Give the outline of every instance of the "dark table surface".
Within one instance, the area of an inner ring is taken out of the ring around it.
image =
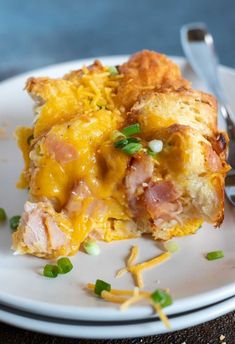
[[[173,55],[182,55],[179,36],[179,30],[182,25],[189,22],[206,22],[214,36],[221,63],[235,68],[235,0],[176,0],[164,0],[160,1],[154,0],[79,0],[0,0],[0,80],[24,71],[59,62],[88,57],[121,54],[128,54],[143,49],[151,49]],[[211,344],[222,343],[220,336],[225,335],[224,343],[235,344],[235,313],[231,313],[216,320],[188,329],[165,335],[125,340],[101,340],[96,343],[134,344],[143,343],[180,344],[184,343],[189,344],[205,343]],[[87,340],[59,338],[31,332],[0,323],[0,344],[22,343],[27,344],[87,344],[94,341]]]

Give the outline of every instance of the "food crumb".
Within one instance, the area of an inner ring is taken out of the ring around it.
[[[222,341],[226,338],[225,337],[224,335],[220,335],[220,341]],[[223,344],[223,343],[222,342],[222,344]]]
[[[0,139],[7,139],[8,138],[8,134],[6,128],[2,127],[0,127]]]

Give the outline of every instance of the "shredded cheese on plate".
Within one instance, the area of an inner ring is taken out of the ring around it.
[[[136,261],[139,251],[138,246],[136,245],[131,248],[131,251],[125,267],[117,271],[116,276],[117,278],[122,276],[127,272],[131,273],[135,281],[136,287],[132,290],[124,290],[112,289],[109,291],[103,290],[100,297],[109,302],[117,303],[121,304],[120,306],[120,310],[125,310],[132,305],[139,302],[139,301],[146,300],[148,301],[164,324],[167,328],[171,328],[168,318],[162,310],[160,304],[154,303],[151,297],[151,292],[139,290],[139,288],[143,288],[144,284],[142,277],[142,271],[146,269],[151,268],[167,260],[171,256],[171,252],[165,252],[156,257],[138,264],[134,265],[135,260]],[[88,283],[87,286],[88,289],[94,292],[95,288],[95,284]]]
[[[135,281],[135,285],[140,288],[141,288],[145,285],[144,284],[142,276],[142,271],[157,265],[168,259],[171,255],[171,253],[169,252],[165,252],[160,255],[149,260],[138,264],[137,265],[133,265],[133,264],[136,259],[138,255],[139,249],[138,251],[138,246],[133,246],[129,257],[127,261],[126,267],[119,269],[116,274],[116,278],[118,278],[122,276],[127,272],[131,272],[133,277]]]

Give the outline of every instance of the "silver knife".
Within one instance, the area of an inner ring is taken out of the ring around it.
[[[207,86],[210,90],[217,98],[220,112],[224,119],[226,124],[226,128],[230,141],[228,157],[228,162],[232,168],[227,175],[225,183],[225,192],[228,199],[233,206],[235,206],[235,126],[231,110],[226,98],[218,76],[218,60],[214,45],[214,41],[212,36],[208,31],[206,25],[203,23],[193,23],[182,26],[181,30],[181,41],[184,52],[188,61],[198,76],[203,80],[204,80]]]

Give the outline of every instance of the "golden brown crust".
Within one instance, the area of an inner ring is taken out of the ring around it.
[[[214,148],[215,146],[207,144],[203,144],[205,155],[205,163],[207,167],[211,172],[211,182],[216,191],[217,197],[219,204],[218,208],[217,215],[214,221],[214,226],[219,227],[223,221],[224,217],[224,191],[225,177],[227,173],[230,169],[230,166],[226,162],[225,157],[223,152],[218,153]]]
[[[64,79],[73,82],[74,84],[78,84],[80,79],[83,74],[83,69],[79,69],[69,72],[71,73],[65,74]],[[93,64],[87,67],[87,69],[91,72],[98,73],[106,70],[105,69],[105,68],[99,60],[95,60]]]
[[[214,151],[222,158],[220,159],[226,160],[228,151],[229,142],[229,138],[227,133],[223,131],[219,131],[215,133],[214,136],[210,137],[206,137],[210,142],[212,146]]]
[[[225,159],[223,153],[219,154],[215,151],[211,142],[205,139],[201,132],[188,126],[177,124],[175,124],[168,127],[160,129],[155,132],[155,138],[160,139],[167,145],[167,142],[175,147],[179,147],[177,150],[162,152],[159,158],[160,163],[170,175],[170,179],[177,180],[178,185],[184,184],[187,179],[189,180],[189,187],[192,199],[194,194],[198,195],[198,203],[205,195],[206,203],[200,203],[199,207],[203,208],[204,206],[209,209],[207,220],[215,225],[215,227],[220,226],[223,220],[224,212],[224,179],[227,173],[230,168]],[[191,155],[192,152],[195,158],[187,163],[188,159]],[[207,198],[210,192],[212,192],[212,198]],[[191,179],[193,182],[192,187],[190,184]],[[204,184],[199,184],[202,180]],[[183,175],[183,179],[179,177]],[[203,185],[203,189],[199,190]]]
[[[119,71],[124,75],[118,90],[117,99],[117,104],[124,106],[128,111],[134,103],[138,100],[139,96],[151,90],[152,91],[160,89],[172,89],[170,90],[186,89],[190,89],[190,83],[182,77],[179,67],[164,55],[151,51],[145,50],[132,55],[128,62],[124,63],[119,67]]]
[[[30,78],[27,80],[25,88],[32,98],[35,100],[38,105],[40,105],[51,98],[52,97],[60,97],[64,92],[68,92],[68,91],[73,85],[70,81],[62,79],[52,79],[44,77],[40,77],[38,78]]]
[[[217,217],[214,223],[215,228],[216,227],[220,227],[224,219],[224,177],[223,175],[220,175],[216,176],[213,182],[214,186],[216,190],[219,202]]]
[[[65,91],[78,84],[80,79],[83,74],[83,69],[79,69],[66,74],[63,78],[53,79],[46,77],[40,77],[36,78],[32,77],[27,80],[25,88],[34,100],[44,101],[48,100],[51,96],[62,95],[64,91]],[[105,71],[105,68],[99,60],[95,60],[93,64],[86,68],[89,70],[95,73]]]
[[[190,89],[186,90],[180,90],[176,91],[167,89],[161,91],[148,93],[141,97],[139,101],[133,106],[129,115],[129,119],[131,122],[140,121],[144,129],[146,128],[148,132],[177,123],[190,126],[201,131],[204,135],[213,136],[217,131],[217,103],[215,98],[211,95],[198,91]]]

